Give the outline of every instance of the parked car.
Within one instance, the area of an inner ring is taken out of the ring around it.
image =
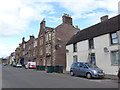
[[[5,66],[8,64],[4,63],[1,65]]]
[[[80,62],[75,62],[77,63],[73,63],[71,66],[70,71],[70,75],[72,76],[76,75],[85,76],[89,79],[92,78],[103,78],[105,75],[104,71],[99,68],[95,65],[90,63]]]
[[[35,69],[36,67],[36,62],[28,62],[25,66],[26,69]]]
[[[120,67],[117,74],[117,75],[120,80]]]
[[[22,65],[18,63],[16,66],[18,68],[22,68]]]

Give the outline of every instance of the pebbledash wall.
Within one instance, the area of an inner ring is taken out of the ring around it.
[[[111,36],[110,38],[111,33],[116,32],[117,34],[117,38],[119,41],[120,43],[120,29],[117,27],[113,28],[116,30],[106,30],[106,34],[99,35],[96,37],[92,37],[94,42],[94,49],[89,50],[89,45],[88,40],[92,38],[89,37],[88,39],[80,41],[76,41],[76,42],[75,41],[74,39],[76,38],[77,40],[76,36],[82,37],[80,33],[81,33],[81,31],[77,33],[80,35],[73,36],[73,37],[68,43],[66,47],[66,49],[68,52],[66,54],[66,71],[70,71],[70,67],[73,62],[74,62],[73,57],[76,56],[78,57],[78,62],[89,62],[89,53],[95,53],[95,55],[96,65],[105,71],[106,74],[112,74],[116,75],[118,70],[118,65],[116,65],[112,64],[112,52],[115,51],[120,51],[120,44],[119,43],[117,44],[112,45],[111,42]],[[120,24],[114,22],[117,22],[113,20],[117,17],[117,19],[116,19],[117,21],[118,17],[117,15],[116,17],[111,19],[111,20],[107,20],[104,22],[102,22],[96,25],[95,24],[95,28],[96,26],[101,24],[101,23],[105,23],[104,24],[109,22],[112,21],[113,27],[115,23],[116,24],[119,24],[115,26],[117,26]],[[74,47],[73,44],[75,44],[73,43],[77,43],[77,52],[74,52],[73,47]],[[120,61],[120,52],[119,52],[118,56],[117,56],[119,60],[117,61]],[[85,30],[89,30],[87,29],[91,28],[95,29],[92,27],[90,27]],[[107,49],[107,51],[104,50]],[[108,27],[110,26],[105,26]],[[97,29],[96,27],[96,29],[95,32]],[[119,29],[116,29],[117,28]]]

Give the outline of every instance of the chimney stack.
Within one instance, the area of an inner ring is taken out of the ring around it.
[[[22,38],[22,43],[26,42],[25,41],[25,37]]]
[[[40,28],[43,28],[45,25],[45,18],[41,21],[40,26]]]
[[[106,16],[103,16],[99,19],[101,19],[101,22],[108,20],[108,15],[104,15]]]
[[[30,40],[35,38],[34,37],[33,35],[30,35]]]
[[[72,25],[72,20],[71,16],[67,15],[69,14],[64,14],[62,17],[63,23],[69,24]]]

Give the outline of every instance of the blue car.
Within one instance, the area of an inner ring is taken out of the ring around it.
[[[95,65],[90,63],[80,62],[75,62],[77,63],[73,63],[71,66],[70,71],[70,75],[72,76],[76,75],[79,76],[77,75],[82,76],[86,76],[88,79],[93,78],[103,78],[105,75],[104,71],[99,68]]]

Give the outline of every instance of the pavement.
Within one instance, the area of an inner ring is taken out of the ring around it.
[[[105,74],[105,75],[104,79],[108,79],[115,80],[119,80],[119,77],[118,79],[117,75]],[[65,74],[69,74],[69,72],[67,71],[62,72]]]
[[[118,75],[114,75],[106,74],[104,78],[106,79],[119,80],[117,76]]]

